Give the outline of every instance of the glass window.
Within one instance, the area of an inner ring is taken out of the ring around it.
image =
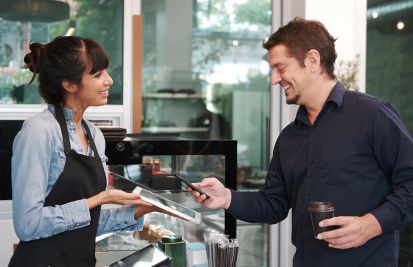
[[[265,50],[261,46],[262,42],[270,33],[271,4],[269,0],[256,2],[252,1],[215,1],[211,0],[187,1],[142,0],[143,30],[143,106],[142,131],[156,133],[175,133],[185,136],[211,138],[230,138],[237,139],[239,143],[239,164],[246,167],[246,173],[262,176],[261,170],[265,169],[268,161],[269,71]],[[257,123],[251,125],[251,120]]]
[[[413,1],[390,1],[368,0],[367,23],[368,27],[367,32],[367,54],[366,77],[366,92],[389,101],[397,110],[410,133],[413,134],[413,107],[410,101],[413,101],[413,65],[411,61],[413,57]],[[401,242],[400,249],[399,266],[411,266],[413,263],[413,224],[402,229],[400,237]]]
[[[238,190],[258,189],[263,183],[269,160],[269,71],[266,52],[262,47],[262,42],[271,32],[271,0],[256,1],[252,0],[235,1],[229,0],[142,0],[143,32],[143,67],[142,84],[143,106],[142,131],[147,133],[172,134],[188,137],[217,139],[230,138],[238,140]],[[244,224],[240,222],[237,228],[237,234],[245,250],[241,250],[237,266],[266,266],[267,227],[262,224]]]
[[[99,42],[105,49],[110,60],[109,71],[114,81],[109,100],[109,104],[122,104],[123,58],[123,30],[123,5],[123,1],[115,0],[100,1],[96,0],[73,0],[69,1],[39,0],[26,1],[15,0],[7,4],[0,4],[0,104],[38,104],[43,102],[37,91],[37,84],[26,85],[32,75],[30,71],[22,69],[24,55],[28,50],[28,43],[33,42],[39,42],[46,43],[61,35],[75,35],[90,38]]]

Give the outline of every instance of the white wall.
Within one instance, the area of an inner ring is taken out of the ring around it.
[[[346,61],[355,59],[358,54],[360,57],[360,66],[358,80],[359,88],[363,91],[365,91],[365,76],[366,54],[367,0],[307,0],[305,4],[305,18],[310,19],[316,19],[322,22],[326,27],[333,37],[337,38],[336,45],[336,50],[338,55],[337,62],[344,60]]]

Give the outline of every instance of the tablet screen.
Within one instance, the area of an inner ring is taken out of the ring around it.
[[[142,185],[135,183],[135,188],[133,191],[141,196],[141,199],[152,204],[169,212],[185,219],[196,223],[200,223],[201,219],[201,214],[191,209],[181,205],[171,200],[150,191],[142,187]],[[118,179],[123,179],[129,180],[127,178],[115,173],[109,172]],[[130,181],[133,183],[135,182]]]
[[[200,214],[193,210],[185,207],[175,202],[154,193],[138,186],[132,191],[140,195],[142,200],[146,201],[154,205],[172,213],[183,218],[196,223],[200,223]]]

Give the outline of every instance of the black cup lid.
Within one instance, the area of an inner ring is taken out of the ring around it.
[[[169,235],[165,236],[162,236],[162,239],[161,239],[163,243],[172,243],[181,242],[182,240],[182,236],[180,235]]]
[[[335,209],[334,205],[329,201],[311,201],[309,207],[309,211],[315,212],[319,212],[334,211]]]

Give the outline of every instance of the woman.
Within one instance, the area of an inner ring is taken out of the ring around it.
[[[21,240],[8,266],[95,266],[95,235],[111,231],[130,230],[141,230],[143,223],[142,215],[158,209],[140,200],[138,195],[113,189],[107,189],[107,172],[104,137],[99,129],[82,117],[88,106],[100,106],[107,103],[110,87],[113,82],[107,71],[108,59],[102,47],[92,40],[78,37],[59,37],[47,44],[33,43],[29,46],[31,51],[24,57],[25,67],[31,70],[34,74],[30,84],[38,74],[40,94],[48,104],[48,108],[39,114],[26,120],[21,130],[16,136],[13,146],[12,171],[13,197],[13,214],[15,231]],[[119,204],[124,206],[114,209],[101,209],[101,204]]]

